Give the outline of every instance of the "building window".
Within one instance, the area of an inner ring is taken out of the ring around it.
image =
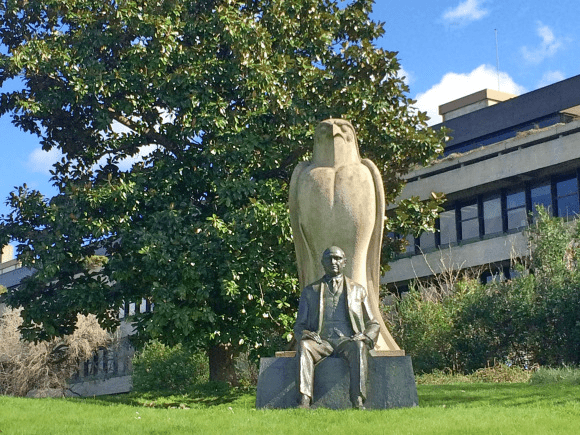
[[[453,209],[441,213],[439,218],[440,238],[440,245],[447,245],[452,244],[457,242],[456,219],[455,209]]]
[[[484,232],[485,235],[495,234],[503,232],[502,216],[501,211],[501,200],[500,196],[498,196],[483,200],[483,210]]]
[[[575,177],[555,183],[556,185],[556,189],[558,216],[565,218],[572,218],[579,213],[578,188],[577,178]]]
[[[461,223],[461,240],[467,240],[473,239],[479,237],[479,227],[478,208],[477,203],[466,205],[460,208]]]
[[[544,207],[548,212],[551,212],[552,208],[551,184],[544,185],[535,187],[530,190],[531,196],[532,209],[534,220],[537,215],[537,208],[540,206]]]
[[[427,252],[434,249],[436,246],[435,233],[429,232],[424,232],[420,237],[419,245],[422,252]]]
[[[527,211],[526,206],[525,191],[511,193],[506,195],[507,228],[509,230],[518,230],[523,228],[528,225],[527,218]]]
[[[404,238],[407,240],[407,244],[405,248],[405,252],[402,254],[415,254],[415,239],[413,235],[411,234],[409,235],[408,235]]]
[[[404,237],[409,242],[403,255],[411,255],[432,251],[438,247],[444,247],[464,241],[472,241],[484,237],[489,237],[498,235],[508,232],[520,231],[529,225],[531,212],[535,221],[540,206],[560,217],[567,218],[573,218],[580,214],[580,167],[576,176],[569,176],[558,181],[546,181],[540,184],[507,192],[497,191],[485,195],[480,195],[462,204],[441,213],[437,222],[437,233],[424,232],[419,238],[415,238],[411,235]],[[509,276],[507,269],[503,275]]]

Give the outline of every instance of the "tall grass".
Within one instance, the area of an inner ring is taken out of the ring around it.
[[[84,316],[78,314],[76,328],[72,334],[59,339],[36,343],[27,342],[22,339],[19,328],[22,322],[19,310],[6,310],[0,317],[0,394],[23,396],[34,390],[41,390],[56,389],[64,393],[69,378],[76,373],[80,363],[93,356],[96,350],[111,343],[114,337],[100,327],[94,315]]]
[[[541,368],[532,375],[530,380],[530,384],[535,385],[560,384],[580,385],[580,369],[573,367],[564,367],[560,368]]]
[[[475,372],[467,375],[460,373],[454,373],[449,370],[437,370],[427,373],[416,375],[416,380],[417,384],[435,385],[440,385],[462,383],[523,383],[528,382],[533,375],[532,371],[524,369],[518,366],[510,366],[503,364],[496,364],[496,365],[476,370]]]

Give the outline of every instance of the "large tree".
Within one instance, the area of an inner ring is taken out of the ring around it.
[[[268,336],[289,334],[299,292],[286,204],[289,177],[296,163],[308,156],[316,123],[331,116],[350,119],[358,133],[361,154],[375,161],[383,173],[387,200],[394,201],[402,186],[402,177],[413,165],[430,163],[442,149],[442,136],[426,127],[426,114],[414,110],[395,53],[378,48],[375,41],[383,34],[382,25],[369,19],[373,1],[293,0],[1,0],[0,5],[0,38],[8,53],[0,56],[0,85],[13,77],[22,80],[22,90],[0,94],[0,115],[11,114],[15,125],[40,137],[43,150],[60,149],[64,158],[54,166],[52,180],[60,193],[49,199],[23,185],[8,198],[13,211],[0,224],[0,242],[16,241],[19,261],[38,271],[7,297],[10,306],[23,306],[23,332],[33,340],[71,333],[78,313],[95,313],[104,327],[118,325],[117,310],[125,302],[146,299],[154,304],[154,312],[135,316],[138,338],[156,337],[169,344],[180,343],[209,350],[215,378],[231,376],[228,362],[237,349],[263,346]],[[436,205],[407,201],[390,225],[430,228]],[[126,168],[126,160],[145,150],[151,153]]]

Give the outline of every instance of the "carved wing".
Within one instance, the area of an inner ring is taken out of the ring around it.
[[[298,197],[299,179],[304,170],[310,165],[310,162],[304,161],[298,164],[294,170],[291,179],[289,189],[289,204],[290,218],[294,244],[296,252],[296,256],[300,287],[303,288],[308,284],[308,276],[307,265],[312,264],[312,256],[303,232],[300,220],[300,211]]]
[[[367,288],[373,309],[376,310],[375,315],[378,319],[383,319],[379,310],[380,302],[379,297],[380,287],[380,260],[384,226],[385,200],[383,183],[381,175],[375,164],[370,159],[362,159],[360,162],[368,168],[372,176],[375,190],[376,206],[376,217],[371,239],[367,255],[366,274],[367,272]],[[381,333],[376,347],[381,348],[385,345],[390,350],[398,350],[400,349],[385,326],[383,320],[379,321]],[[384,339],[385,343],[380,343],[381,339]]]

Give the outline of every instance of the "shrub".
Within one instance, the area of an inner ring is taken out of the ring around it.
[[[67,380],[76,373],[80,364],[88,359],[100,348],[110,343],[112,337],[99,326],[95,316],[78,316],[75,333],[62,338],[44,342],[34,343],[24,341],[18,328],[23,323],[19,310],[6,310],[0,317],[0,394],[19,396],[26,396],[31,390],[41,390],[54,389],[61,390],[63,394],[67,387]]]
[[[449,370],[434,370],[430,373],[421,374],[416,376],[416,384],[437,385],[463,383],[524,383],[529,381],[532,375],[532,371],[516,366],[510,366],[498,363],[492,366],[481,368],[468,375],[460,373],[454,373]]]
[[[235,363],[236,373],[240,388],[247,388],[257,386],[259,371],[259,359],[253,358],[250,352],[243,352],[237,356]]]
[[[546,368],[542,367],[533,373],[529,382],[535,385],[541,385],[559,383],[563,383],[575,385],[580,384],[580,368],[574,367]]]
[[[436,369],[443,369],[451,366],[452,361],[450,335],[452,326],[450,312],[443,303],[431,300],[426,300],[418,290],[413,289],[395,304],[396,320],[392,333],[401,347],[407,351],[413,358],[414,370],[419,373],[426,372]]]
[[[133,359],[133,389],[138,392],[174,392],[183,393],[193,388],[196,384],[209,381],[209,366],[207,356],[201,352],[194,353],[187,350],[180,344],[170,347],[156,340],[152,340],[145,345],[142,351],[138,352]]]
[[[480,287],[479,283],[471,277],[457,275],[452,279],[446,279],[443,289],[439,284],[443,281],[427,284],[419,283],[395,303],[394,312],[389,315],[393,334],[396,340],[407,353],[413,357],[413,365],[416,372],[423,373],[446,369],[456,372],[462,368],[454,341],[455,329],[455,321],[458,312],[462,310],[467,297]]]
[[[580,365],[580,273],[578,269],[578,258],[580,254],[580,221],[576,221],[575,225],[560,218],[549,218],[545,210],[541,210],[537,221],[537,225],[531,228],[529,234],[532,251],[532,269],[536,278],[535,287],[534,316],[532,320],[536,333],[535,338],[535,361],[542,365],[560,366],[564,364]]]
[[[534,276],[525,276],[516,280],[501,283],[493,282],[485,286],[480,284],[473,286],[472,291],[464,297],[461,309],[457,311],[453,319],[453,330],[452,345],[457,353],[458,368],[466,372],[470,372],[486,366],[495,361],[511,362],[512,364],[524,366],[528,365],[534,342],[532,337],[536,335],[532,320],[534,316]]]
[[[496,361],[529,367],[535,364],[557,366],[564,364],[580,365],[580,273],[578,266],[580,251],[580,222],[573,224],[562,219],[550,217],[545,210],[540,210],[536,218],[536,224],[527,230],[531,256],[522,261],[520,278],[483,285],[472,279],[435,280],[435,291],[422,282],[415,285],[422,291],[413,290],[396,304],[393,332],[397,340],[413,358],[416,371],[420,373],[448,368],[455,372],[471,373]]]
[[[491,383],[527,383],[532,375],[532,372],[516,365],[507,365],[502,363],[498,363],[489,367],[479,369],[468,376],[476,382]]]

